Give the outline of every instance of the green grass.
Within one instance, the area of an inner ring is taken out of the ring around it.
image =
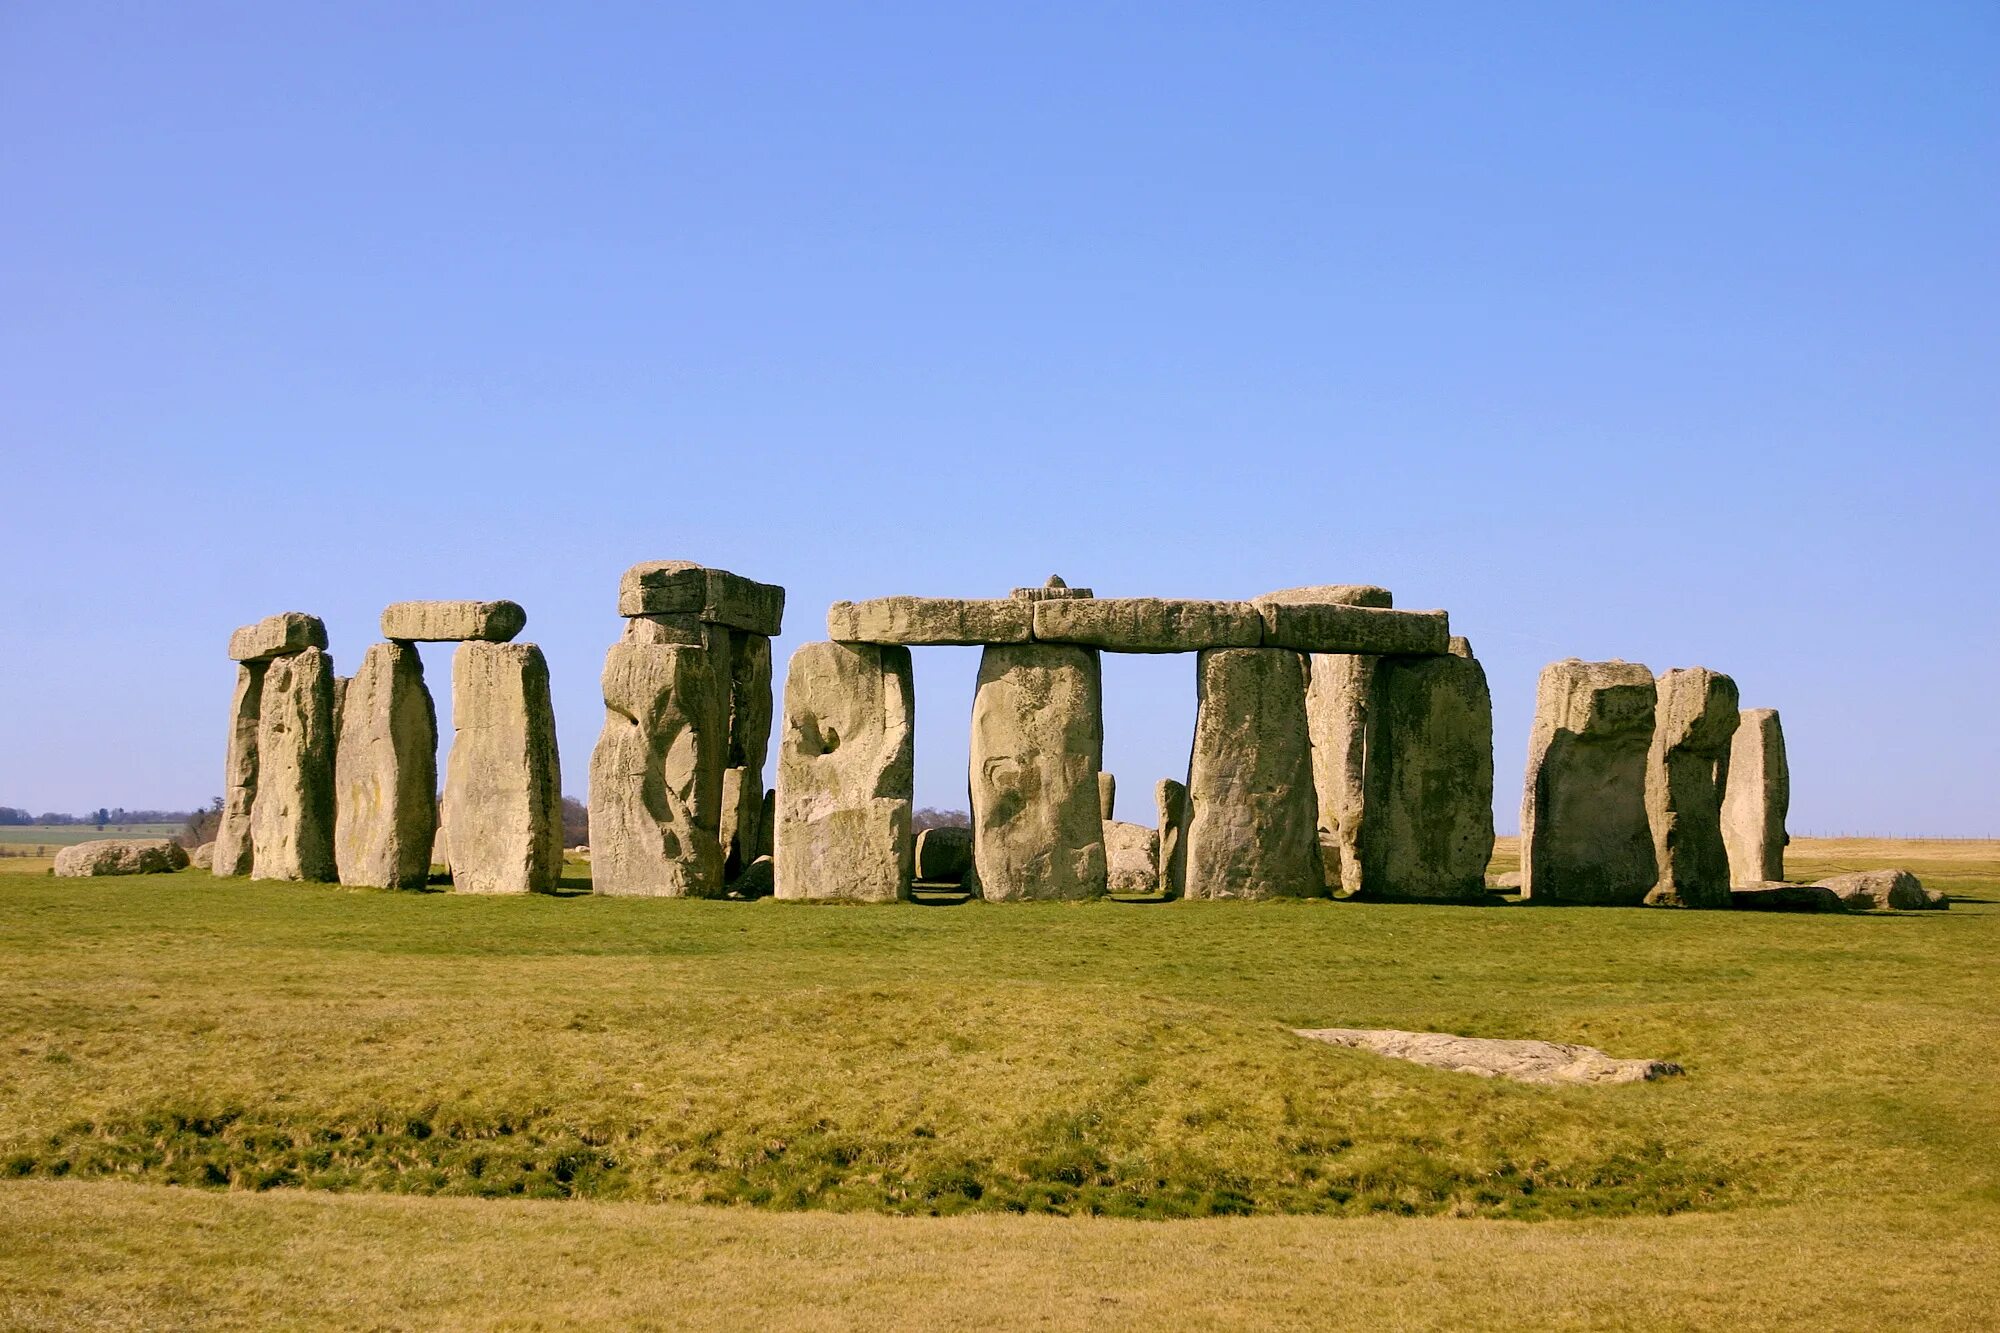
[[[87,841],[111,838],[171,837],[182,832],[185,826],[177,822],[108,825],[101,829],[93,825],[0,825],[0,855],[52,856],[56,849]]]

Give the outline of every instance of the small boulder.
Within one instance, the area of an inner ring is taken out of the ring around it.
[[[189,858],[185,849],[170,839],[105,839],[79,843],[62,849],[54,859],[53,874],[63,877],[86,877],[174,872],[188,866]]]
[[[1155,829],[1128,822],[1105,820],[1103,829],[1107,860],[1107,892],[1120,895],[1155,896],[1160,892],[1159,855],[1159,835]]]
[[[1913,873],[1899,869],[1881,869],[1840,875],[1819,881],[1813,886],[1830,890],[1842,900],[1848,910],[1942,910],[1948,907],[1948,898],[1941,892],[1925,889]]]
[[[204,870],[212,869],[215,842],[211,840],[198,845],[190,855],[190,862],[194,867]]]
[[[1838,894],[1822,885],[1805,885],[1771,881],[1731,888],[1731,907],[1740,910],[1819,912],[1840,912],[1846,910],[1846,903]]]

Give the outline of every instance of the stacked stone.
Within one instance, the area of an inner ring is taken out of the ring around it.
[[[1723,792],[1721,819],[1733,887],[1784,881],[1784,851],[1789,839],[1785,828],[1790,796],[1789,771],[1781,722],[1776,709],[1753,709],[1741,711],[1737,730],[1731,741]]]
[[[239,665],[231,706],[223,808],[211,862],[213,874],[268,879],[329,881],[335,878],[333,847],[334,801],[333,677],[324,624],[315,616],[287,611],[235,630],[228,653]]]
[[[603,894],[720,897],[734,880],[761,879],[752,870],[768,841],[764,825],[770,804],[762,780],[772,725],[770,638],[781,631],[784,589],[684,560],[635,564],[620,581],[619,613],[627,619],[623,638],[608,651],[603,679],[606,719],[590,768],[593,888]]]

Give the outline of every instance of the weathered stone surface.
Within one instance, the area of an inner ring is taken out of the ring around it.
[[[637,564],[626,571],[620,585],[619,614],[626,617],[666,614],[693,614],[703,621],[772,637],[781,633],[785,591],[781,586],[761,583],[723,570],[708,568],[687,561],[656,561]]]
[[[1517,870],[1492,876],[1487,881],[1487,889],[1508,892],[1517,892],[1522,888],[1523,878],[1521,871]]]
[[[1939,910],[1949,908],[1948,895],[1923,887],[1917,876],[1903,869],[1881,869],[1840,875],[1818,881],[1813,887],[1825,889],[1837,895],[1848,910]]]
[[[1108,772],[1100,771],[1098,775],[1099,807],[1101,820],[1110,821],[1114,818],[1116,787],[1116,780],[1114,775]]]
[[[776,793],[774,789],[768,789],[764,792],[762,811],[758,826],[758,856],[763,857],[775,857],[776,807]]]
[[[629,617],[625,619],[622,641],[627,643],[702,647],[709,644],[713,628],[694,614],[662,614]]]
[[[977,645],[1027,642],[1031,638],[1035,603],[1020,599],[960,599],[896,596],[860,602],[837,601],[828,609],[828,636],[835,641],[897,645]]]
[[[911,825],[914,766],[914,696],[910,652],[901,646],[824,642],[806,644],[794,652],[788,666],[779,743],[775,845],[776,897],[787,899],[843,899],[890,902],[908,897],[913,855]]]
[[[1645,666],[1621,661],[1588,663],[1571,658],[1545,667],[1540,677],[1525,780],[1522,819],[1522,897],[1528,901],[1637,906],[1659,879],[1646,807],[1647,759],[1655,724],[1655,682]]]
[[[1269,647],[1286,647],[1313,653],[1358,653],[1374,655],[1426,655],[1446,653],[1450,639],[1448,616],[1444,611],[1410,611],[1337,603],[1295,603],[1263,599],[1254,604],[1262,618],[1262,645]]]
[[[1310,585],[1271,592],[1254,599],[1256,604],[1273,603],[1292,605],[1308,605],[1331,604],[1386,608],[1393,607],[1393,599],[1389,590],[1376,585]]]
[[[325,627],[319,617],[296,611],[280,613],[235,630],[231,636],[228,656],[239,662],[263,661],[313,648],[324,650],[328,643]]]
[[[1184,896],[1186,863],[1185,852],[1189,805],[1186,785],[1173,779],[1160,779],[1155,788],[1158,840],[1159,891],[1164,898],[1176,899]]]
[[[216,834],[211,873],[220,876],[249,875],[253,858],[250,820],[257,784],[257,732],[266,662],[258,661],[239,664],[231,706],[225,766],[224,802]]]
[[[1533,1040],[1460,1037],[1454,1034],[1358,1029],[1294,1029],[1301,1037],[1457,1072],[1537,1084],[1611,1084],[1648,1081],[1685,1072],[1679,1065],[1661,1060],[1613,1058],[1595,1047]]]
[[[1307,709],[1317,807],[1317,830],[1326,885],[1337,896],[1351,896],[1361,891],[1363,877],[1359,851],[1360,832],[1366,807],[1367,726],[1380,657],[1354,654],[1315,654],[1309,658]]]
[[[436,716],[417,649],[403,642],[373,644],[366,652],[340,709],[335,764],[336,808],[334,846],[337,871],[342,884],[382,887],[421,887],[427,882],[436,826]]]
[[[1785,828],[1790,796],[1789,771],[1780,719],[1776,709],[1742,710],[1737,730],[1731,739],[1721,810],[1722,829],[1733,885],[1784,880],[1784,851],[1789,840]]]
[[[758,822],[763,814],[764,795],[761,771],[741,766],[734,766],[724,770],[721,776],[717,835],[723,858],[724,882],[733,881],[749,863],[757,858],[761,831]]]
[[[144,839],[101,839],[71,845],[58,850],[52,872],[59,877],[91,877],[173,872],[185,868],[190,862],[187,852],[178,843],[166,838]]]
[[[546,660],[535,643],[464,642],[453,657],[453,717],[455,733],[447,764],[442,821],[450,828],[450,862],[454,891],[485,893],[549,892],[558,886],[562,861],[560,769]]]
[[[1102,826],[1107,862],[1107,884],[1109,893],[1132,896],[1154,896],[1160,893],[1159,838],[1158,830],[1127,822],[1106,820]]]
[[[271,660],[266,668],[259,708],[256,791],[251,810],[252,877],[269,880],[331,881],[337,877],[333,851],[334,795],[333,673],[329,656],[315,647]]]
[[[1100,898],[1106,891],[1106,864],[1097,776],[1102,758],[1101,674],[1097,654],[1079,646],[1031,644],[988,646],[982,656],[973,706],[970,749],[970,788],[975,876],[982,896],[991,901]],[[1089,604],[1078,602],[1017,603],[1038,607]]]
[[[591,764],[590,807],[594,891],[600,894],[714,898],[725,892],[726,876],[720,829],[726,774],[718,762],[726,752],[725,722],[728,680],[718,677],[716,655],[704,647],[619,642],[608,650],[601,683],[607,716]]]
[[[972,862],[972,833],[970,827],[934,827],[917,832],[915,840],[915,880],[919,882],[964,884],[970,874]]]
[[[1261,642],[1262,622],[1255,607],[1245,602],[1183,599],[1135,598],[1099,599],[1041,600],[1033,603],[1033,636],[1039,642],[1076,644],[1123,652],[1183,652],[1230,646],[1253,646]]]
[[[432,868],[441,868],[448,875],[450,868],[450,855],[448,831],[443,820],[443,812],[440,808],[437,830],[433,842],[430,860]]]
[[[1730,894],[1732,907],[1742,910],[1821,912],[1837,912],[1846,910],[1846,904],[1839,894],[1821,885],[1804,885],[1776,882],[1733,887]]]
[[[1224,649],[1201,653],[1197,665],[1198,707],[1188,786],[1190,813],[1186,838],[1185,894],[1189,899],[1323,896],[1326,890],[1320,858],[1305,700],[1305,666],[1301,655],[1288,649]]]
[[[1015,588],[1010,595],[1016,599],[1035,601],[1056,599],[1089,598],[1094,595],[1090,588],[1071,588],[1061,577],[1052,575],[1043,586]]]
[[[199,845],[190,853],[190,864],[197,868],[204,870],[211,870],[213,863],[214,841],[210,840]]]
[[[1721,828],[1721,781],[1729,762],[1731,740],[1738,725],[1738,690],[1731,677],[1703,668],[1682,668],[1667,671],[1657,682],[1656,726],[1648,762],[1646,797],[1659,880],[1645,900],[1649,905],[1729,908],[1730,870]]]
[[[526,625],[526,611],[514,601],[443,600],[439,601],[407,601],[391,604],[381,613],[380,626],[383,638],[393,641],[423,641],[436,642],[475,641],[507,642],[517,636]]]
[[[1472,657],[1449,654],[1435,657],[1386,657],[1379,659],[1368,716],[1365,813],[1358,838],[1362,890],[1368,897],[1446,901],[1484,901],[1484,875],[1493,848],[1493,737],[1490,693],[1482,665]]]

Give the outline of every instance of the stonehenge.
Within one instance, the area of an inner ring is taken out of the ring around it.
[[[779,745],[775,842],[775,897],[796,900],[837,899],[890,902],[908,898],[913,871],[914,696],[909,648],[862,643],[818,642],[799,647],[789,661]]]
[[[970,754],[970,798],[973,834],[973,874],[982,897],[990,900],[1099,898],[1106,892],[1107,874],[1099,777],[1102,755],[1101,675],[1094,651],[1068,644],[996,644],[983,650],[972,711]],[[1083,604],[1079,601],[1049,600],[1037,606]]]
[[[1656,726],[1648,757],[1646,803],[1659,880],[1644,900],[1652,906],[1729,907],[1729,865],[1721,827],[1721,784],[1728,768],[1730,743],[1738,724],[1738,691],[1733,679],[1705,668],[1680,668],[1667,672],[1657,680]]]
[[[417,651],[409,642],[387,642],[368,647],[340,705],[335,758],[335,864],[340,883],[378,887],[420,887],[428,881],[436,824],[436,715]]]
[[[330,656],[320,647],[310,647],[270,658],[264,668],[255,739],[256,786],[249,810],[250,874],[255,879],[330,881],[336,878],[334,854],[333,679]]]
[[[1370,897],[1418,900],[1484,901],[1485,873],[1494,841],[1491,701],[1485,674],[1464,638],[1453,638],[1448,654],[1434,657],[1382,656],[1374,673],[1368,710],[1363,812],[1357,840],[1361,892]]]
[[[1218,648],[1200,653],[1197,666],[1197,715],[1187,788],[1189,811],[1185,842],[1184,897],[1206,899],[1324,896],[1326,889],[1320,858],[1305,699],[1305,663],[1301,654],[1288,648]]]
[[[1790,798],[1790,779],[1781,724],[1777,709],[1743,709],[1732,740],[1723,788],[1721,819],[1732,885],[1747,885],[1784,880],[1784,854],[1788,839],[1785,827]]]
[[[57,851],[51,872],[57,877],[91,877],[174,872],[190,865],[190,855],[179,843],[167,838],[99,839],[72,844]]]
[[[1521,829],[1522,899],[1529,901],[1638,906],[1658,883],[1658,864],[1647,811],[1648,759],[1654,733],[1656,692],[1652,673],[1643,665],[1619,661],[1587,663],[1573,658],[1550,664],[1541,672],[1525,777]]]
[[[558,885],[563,859],[560,774],[546,660],[536,644],[463,641],[453,654],[453,736],[444,785],[442,817],[450,829],[451,877],[454,891],[477,893],[551,892]]]

